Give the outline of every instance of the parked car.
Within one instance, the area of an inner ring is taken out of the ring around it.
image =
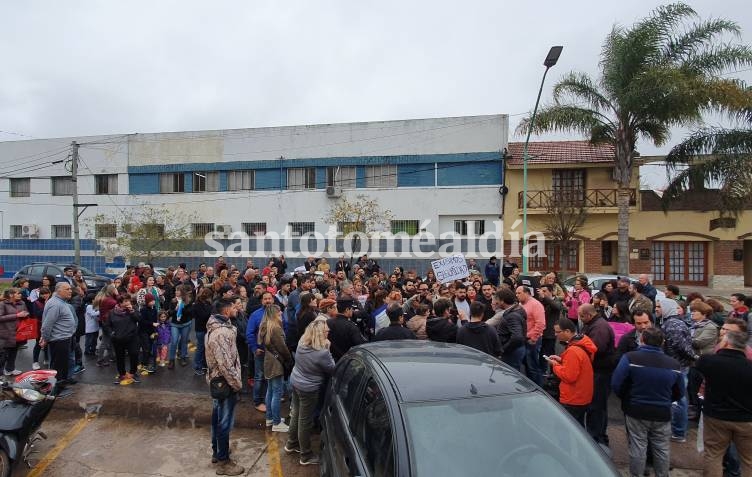
[[[588,285],[592,291],[596,292],[600,290],[604,283],[611,281],[615,281],[621,278],[617,275],[600,275],[594,276],[586,275],[588,278]],[[563,285],[567,291],[572,291],[574,287],[575,278],[581,275],[575,275],[564,280]],[[665,298],[665,294],[656,287],[657,294],[656,295],[656,299],[661,299]],[[630,283],[638,283],[639,280],[629,277]]]
[[[321,476],[384,476],[487,475],[517,477],[539,477],[545,475],[581,477],[600,477],[621,475],[601,449],[564,409],[541,389],[517,371],[485,353],[460,345],[426,341],[407,340],[369,343],[352,348],[338,363],[328,387],[322,413],[321,454]]]
[[[153,270],[155,278],[156,277],[161,276],[165,276],[167,273],[167,268],[159,267],[155,267]],[[119,274],[118,274],[116,278],[121,278],[124,276],[125,272],[126,271],[124,271]]]
[[[67,267],[73,267],[81,271],[85,282],[87,286],[87,296],[91,298],[94,295],[105,286],[111,283],[110,279],[104,276],[97,275],[85,267],[71,263],[35,262],[22,268],[14,275],[13,280],[23,277],[29,280],[31,289],[41,286],[42,277],[45,275],[53,275],[58,282],[63,280],[63,270]]]

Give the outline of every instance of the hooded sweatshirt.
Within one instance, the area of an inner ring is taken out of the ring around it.
[[[212,315],[207,322],[207,334],[205,338],[205,345],[206,361],[209,369],[206,376],[207,384],[213,379],[221,376],[225,378],[232,389],[238,393],[242,389],[241,369],[236,342],[237,331],[228,318],[221,315]]]
[[[436,317],[426,321],[426,333],[429,340],[433,341],[454,343],[456,342],[457,326],[445,317]]]
[[[456,343],[468,346],[496,357],[501,356],[501,348],[498,334],[495,329],[486,323],[482,322],[470,322],[458,329],[457,334]]]
[[[567,344],[565,351],[561,355],[561,363],[552,363],[552,371],[561,380],[560,387],[560,403],[575,406],[590,405],[593,396],[594,380],[592,362],[597,349],[593,341],[586,335],[575,335]]]
[[[678,360],[682,367],[687,367],[693,363],[697,356],[692,346],[692,338],[690,328],[679,314],[677,303],[671,299],[659,299],[663,321],[662,329],[665,335],[664,349],[667,355]]]

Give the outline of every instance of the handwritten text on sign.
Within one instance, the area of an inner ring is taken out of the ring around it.
[[[453,255],[453,256],[437,260],[431,262],[432,268],[438,281],[443,284],[451,282],[458,279],[462,279],[469,276],[469,270],[465,259],[463,255]]]

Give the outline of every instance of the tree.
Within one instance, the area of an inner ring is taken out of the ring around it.
[[[736,23],[721,18],[698,22],[696,12],[683,3],[660,6],[630,28],[615,26],[603,44],[599,66],[600,76],[597,82],[584,73],[570,72],[553,87],[553,105],[545,106],[537,115],[532,132],[575,131],[590,137],[592,144],[612,144],[615,148],[613,178],[617,185],[618,273],[627,276],[629,265],[629,210],[630,188],[634,166],[636,140],[641,137],[661,146],[669,139],[671,126],[700,124],[704,112],[735,113],[750,104],[750,94],[739,81],[721,77],[726,71],[752,64],[752,50],[749,46],[718,42],[724,35],[731,34],[739,38],[740,29]],[[526,117],[518,127],[518,132],[526,132],[531,122]]]
[[[360,249],[360,238],[362,234],[368,235],[388,229],[390,220],[394,217],[389,209],[382,209],[376,200],[361,194],[352,199],[343,197],[331,206],[327,214],[323,219],[326,223],[336,224],[338,231],[345,235],[350,234],[351,246],[353,251]],[[351,255],[350,259],[351,263],[353,259]]]
[[[102,234],[98,231],[107,228],[116,235],[110,241],[121,255],[133,261],[140,258],[150,262],[155,258],[165,256],[174,250],[182,249],[190,240],[194,239],[190,226],[191,222],[197,222],[195,214],[185,214],[174,210],[166,211],[164,207],[143,205],[127,210],[120,210],[116,213],[108,214],[98,214],[89,220],[99,240]]]
[[[677,174],[671,180],[662,197],[664,211],[668,211],[670,205],[692,189],[702,189],[707,182],[718,189],[718,208],[721,217],[735,217],[752,203],[752,107],[741,115],[747,126],[728,129],[710,128],[700,129],[672,149],[666,158],[668,172]]]
[[[584,225],[587,219],[587,211],[583,204],[576,201],[553,198],[546,204],[547,214],[543,224],[547,239],[551,241],[559,247],[561,257],[565,260],[576,246],[576,237],[578,232]]]

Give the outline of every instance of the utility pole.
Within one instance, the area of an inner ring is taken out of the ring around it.
[[[79,144],[75,141],[71,142],[72,152],[72,165],[71,169],[72,175],[73,197],[73,225],[74,247],[74,262],[79,265],[81,264],[80,249],[79,222],[77,177],[78,171],[78,156]]]

